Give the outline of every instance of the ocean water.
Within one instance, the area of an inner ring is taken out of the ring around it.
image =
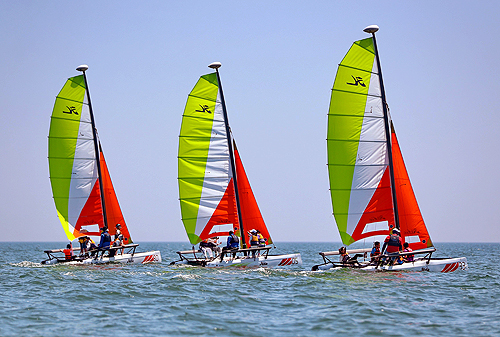
[[[451,273],[405,272],[390,273],[384,272],[371,273],[357,271],[311,272],[310,267],[321,262],[318,252],[336,249],[341,244],[313,243],[277,243],[277,253],[298,252],[302,254],[303,266],[270,270],[215,269],[188,267],[173,267],[168,264],[177,257],[174,251],[191,248],[187,243],[142,243],[139,250],[160,250],[164,263],[147,265],[43,266],[38,262],[45,258],[43,250],[63,247],[64,243],[10,243],[2,242],[0,248],[0,336],[92,336],[96,335],[139,336],[367,336],[500,336],[500,330],[500,244],[474,244],[440,243],[435,256],[452,257],[467,256],[470,270]]]

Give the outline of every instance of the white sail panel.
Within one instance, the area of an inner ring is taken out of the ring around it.
[[[85,95],[82,108],[80,123],[74,158],[73,167],[68,204],[68,221],[72,226],[76,226],[76,223],[80,216],[82,210],[85,205],[98,177],[96,158],[89,107],[87,99],[87,95]]]
[[[378,186],[388,164],[388,157],[384,125],[382,103],[377,66],[374,58],[372,72],[366,102],[365,112],[360,136],[356,161],[351,189],[351,195],[349,205],[349,214],[347,222],[347,232],[352,234]]]
[[[196,225],[195,234],[199,236],[204,229],[223,197],[228,185],[232,178],[230,163],[229,150],[225,125],[220,95],[220,91],[218,91],[217,98],[214,110],[214,118],[208,154],[204,180]]]

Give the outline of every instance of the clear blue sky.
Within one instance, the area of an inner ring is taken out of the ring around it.
[[[500,116],[498,112],[500,36],[499,1],[379,1],[375,2],[337,1],[1,1],[0,6],[0,77],[1,122],[0,127],[0,241],[66,241],[55,211],[48,175],[47,136],[54,99],[67,78],[78,74],[74,68],[83,63],[90,65],[87,74],[99,134],[122,210],[135,241],[188,241],[180,217],[177,184],[177,151],[181,117],[187,96],[200,75],[209,73],[208,63],[222,61],[221,76],[231,125],[252,187],[274,241],[341,241],[331,213],[326,162],[326,124],[330,93],[337,66],[354,40],[368,37],[361,29],[373,23],[381,26],[377,36],[388,101],[410,177],[433,241],[500,241],[499,219]]]

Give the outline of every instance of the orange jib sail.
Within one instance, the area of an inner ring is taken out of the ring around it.
[[[235,162],[238,185],[238,189],[240,198],[240,205],[242,221],[245,225],[245,229],[248,230],[254,229],[259,231],[267,240],[267,244],[272,244],[272,240],[269,233],[262,216],[248,179],[238,152],[235,145]]]
[[[116,227],[119,223],[121,226],[120,230],[123,235],[125,244],[129,244],[133,242],[127,227],[120,207],[118,201],[111,179],[104,157],[102,150],[100,153],[100,159],[104,197],[106,208],[106,213],[108,228],[111,235],[116,235]]]
[[[410,240],[409,246],[413,249],[420,249],[432,247],[432,243],[421,213],[408,175],[397,139],[394,128],[391,124],[392,128],[392,145],[394,169],[395,181],[398,209],[400,229],[403,240],[410,237],[418,237],[418,241]]]

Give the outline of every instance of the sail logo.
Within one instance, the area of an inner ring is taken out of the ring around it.
[[[75,113],[73,114],[78,115],[78,112],[76,111],[76,107],[72,106],[70,107],[71,106],[66,106],[69,111],[62,111],[62,112],[67,114],[71,114]]]
[[[356,86],[361,85],[359,86],[366,87],[366,86],[363,82],[363,81],[362,77],[355,77],[351,75],[352,79],[353,79],[354,83],[350,83],[346,82],[346,84]]]
[[[195,112],[206,112],[211,114],[212,113],[209,109],[208,105],[201,105],[200,103],[200,106],[202,110],[195,110]]]

